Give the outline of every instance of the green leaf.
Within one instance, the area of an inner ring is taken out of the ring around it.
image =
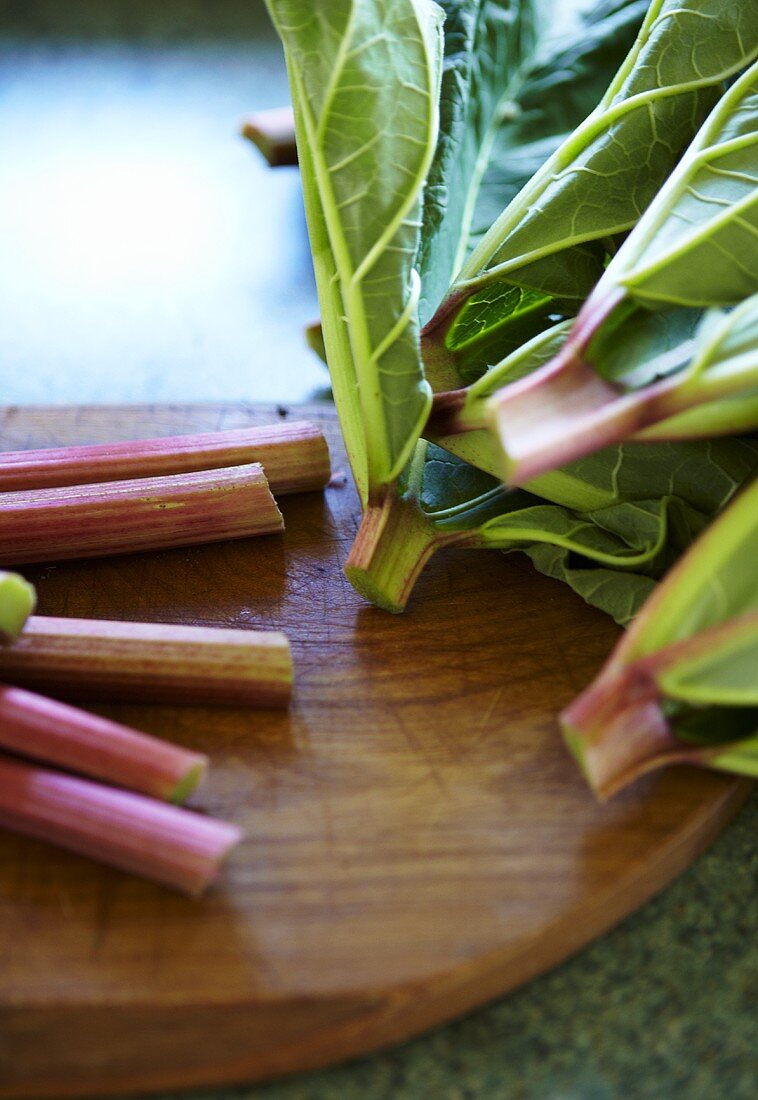
[[[621,286],[628,297],[649,307],[734,305],[758,288],[758,97],[758,64],[754,64],[724,95],[640,225],[616,256],[597,295],[613,284]]]
[[[300,163],[322,312],[325,343],[340,417],[355,475],[364,498],[395,478],[406,463],[427,414],[430,397],[419,359],[417,311],[420,283],[416,268],[423,187],[436,145],[441,55],[441,10],[429,0],[336,0],[327,5],[314,5],[307,0],[268,0],[269,9],[285,47],[293,96]]]
[[[469,339],[468,313],[475,313],[479,327],[490,300],[492,324],[503,326],[504,298],[488,289],[493,282],[506,283],[552,296],[563,311],[571,310],[571,299],[582,300],[602,273],[607,252],[614,249],[613,238],[633,227],[657,192],[715,98],[723,80],[740,71],[758,51],[758,9],[747,3],[725,6],[721,0],[702,0],[696,11],[678,4],[678,0],[654,0],[636,43],[595,111],[555,152],[503,212],[468,259],[435,320],[425,330],[425,345],[439,344],[441,330],[448,351],[455,353],[458,333]]]
[[[755,567],[756,548],[758,544],[758,481],[753,481],[717,519],[668,576],[624,640],[617,653],[617,659],[627,662],[652,653],[736,617],[758,610],[758,571]]]
[[[588,602],[612,615],[625,626],[653,590],[654,584],[702,531],[707,522],[758,469],[758,441],[725,439],[706,446],[698,443],[620,449],[590,458],[573,470],[558,471],[552,484],[539,488],[553,490],[555,503],[549,505],[532,491],[504,489],[493,479],[431,444],[417,469],[417,482],[406,490],[418,499],[424,511],[425,547],[454,544],[462,547],[525,550],[540,571],[566,582]]]
[[[563,0],[562,4],[543,0],[538,9],[538,31],[532,52],[513,75],[501,110],[501,121],[479,189],[469,246],[474,248],[510,202],[564,140],[597,107],[609,83],[632,46],[649,6],[646,0]]]
[[[546,544],[536,544],[524,549],[534,565],[541,573],[567,584],[588,604],[608,614],[621,626],[628,626],[655,588],[655,579],[642,573],[626,572],[582,561],[563,548]]]
[[[501,101],[524,52],[534,39],[533,0],[513,4],[510,0],[443,0],[441,7],[445,10],[443,67],[440,94],[440,126],[435,154],[426,182],[419,264],[422,280],[420,315],[423,324],[429,319],[459,267],[461,247],[465,247],[473,203],[499,122]]]

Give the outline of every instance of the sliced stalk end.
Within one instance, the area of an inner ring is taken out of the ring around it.
[[[417,578],[439,543],[438,536],[414,501],[401,498],[389,491],[382,501],[367,508],[344,569],[346,577],[359,594],[377,606],[392,613],[398,613],[404,610]]]
[[[168,801],[180,806],[204,781],[207,774],[209,761],[207,757],[202,756],[191,766],[170,793]]]
[[[663,691],[656,681],[655,670],[644,659],[625,666],[609,665],[596,679],[559,717],[565,743],[577,761],[589,785],[600,801],[606,800],[648,772],[675,763],[706,763],[713,752],[690,747],[677,738],[662,708]]]
[[[566,745],[577,761],[586,780],[598,799],[605,801],[646,773],[671,763],[686,761],[691,755],[675,739],[657,700],[644,698],[632,702],[625,709],[621,709],[598,729],[588,730],[572,723],[572,707],[561,716],[561,724]]]
[[[28,618],[34,611],[36,604],[36,592],[33,586],[18,574],[0,571],[0,644],[12,642],[18,638]]]

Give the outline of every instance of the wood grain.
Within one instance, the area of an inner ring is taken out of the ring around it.
[[[349,479],[337,477],[328,492],[283,500],[286,535],[198,548],[29,568],[40,589],[40,613],[286,629],[291,638],[297,674],[291,712],[119,706],[106,713],[211,755],[212,777],[193,805],[243,826],[249,837],[232,858],[221,885],[201,904],[20,838],[0,835],[0,1097],[74,1096],[238,1082],[325,1064],[408,1037],[504,992],[553,965],[622,918],[684,868],[733,814],[748,788],[743,782],[683,767],[653,776],[602,808],[594,803],[558,737],[554,716],[594,674],[616,634],[616,627],[558,583],[539,576],[518,555],[459,551],[433,559],[403,617],[365,607],[340,572],[359,512]],[[1,447],[30,447],[242,426],[276,418],[275,408],[167,407],[9,410],[2,423]],[[337,472],[346,467],[330,409],[296,410],[324,424]]]

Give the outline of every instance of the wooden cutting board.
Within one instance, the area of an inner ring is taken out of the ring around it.
[[[595,804],[559,738],[554,716],[592,676],[617,634],[616,627],[557,582],[540,577],[520,555],[462,551],[441,555],[427,568],[406,614],[397,618],[362,604],[339,571],[358,521],[357,499],[346,477],[326,493],[283,499],[287,534],[244,542],[28,569],[39,588],[41,613],[285,629],[292,639],[297,675],[295,700],[290,713],[116,706],[107,713],[210,753],[213,773],[194,805],[245,826],[248,838],[232,859],[219,886],[200,904],[26,839],[0,835],[0,1096],[70,1096],[241,1082],[317,1066],[396,1042],[505,992],[560,961],[625,916],[690,863],[736,811],[747,784],[682,767],[649,778],[603,808]],[[217,406],[8,410],[2,420],[2,449],[117,439],[269,422],[287,410]],[[329,435],[335,471],[347,470],[331,409],[296,410],[318,420]]]

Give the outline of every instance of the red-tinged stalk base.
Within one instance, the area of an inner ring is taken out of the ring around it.
[[[475,419],[467,419],[465,413],[465,404],[468,390],[461,388],[435,394],[429,417],[424,429],[424,437],[436,442],[438,438],[465,432],[483,426]]]
[[[689,747],[677,738],[661,706],[662,697],[645,660],[624,667],[607,670],[561,714],[560,721],[566,744],[576,759],[590,787],[601,801],[605,801],[647,773],[672,764],[685,763],[706,765],[725,748]]]
[[[635,408],[617,410],[619,391],[602,379],[584,362],[575,359],[565,368],[559,357],[550,364],[526,378],[514,383],[490,400],[487,416],[502,449],[504,481],[511,484],[522,484],[631,434],[640,427]]]
[[[0,826],[88,857],[196,897],[217,877],[221,864],[231,850],[243,837],[238,827],[125,791],[116,790],[100,784],[32,766],[0,756]]]
[[[368,506],[345,566],[345,575],[358,593],[374,604],[393,613],[403,612],[418,577],[431,556],[440,544],[440,538],[414,501],[401,498],[388,489],[381,500]]]
[[[457,302],[451,302],[444,313],[433,319],[424,329],[421,335],[421,349],[425,376],[435,394],[441,394],[458,389],[461,384],[461,378],[457,368],[454,356],[444,343],[447,330],[454,319],[454,312]]]
[[[672,735],[669,725],[656,701],[641,699],[613,715],[604,726],[589,733],[575,724],[570,708],[560,717],[566,743],[579,764],[588,783],[598,798],[603,802],[647,772],[684,759],[688,754]]]

